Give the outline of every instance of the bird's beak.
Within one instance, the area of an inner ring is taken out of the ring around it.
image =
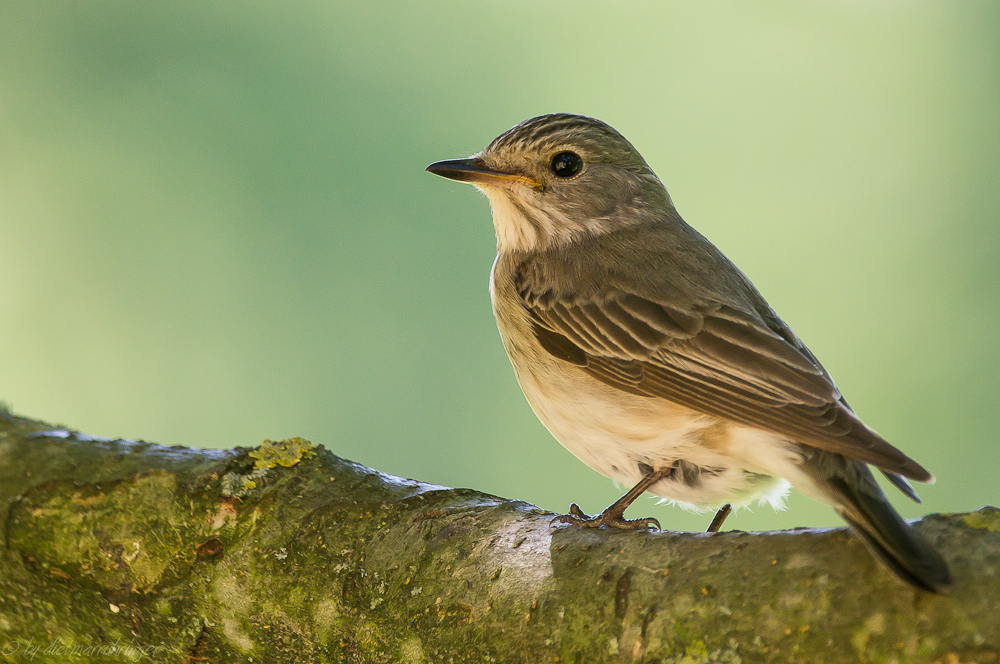
[[[486,166],[482,159],[474,157],[467,159],[458,159],[435,162],[427,167],[425,171],[453,180],[470,183],[476,185],[491,185],[516,182],[520,182],[537,189],[543,188],[542,183],[521,174],[504,172],[491,169]]]

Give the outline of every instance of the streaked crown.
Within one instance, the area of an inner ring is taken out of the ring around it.
[[[575,148],[586,154],[590,161],[614,162],[622,166],[629,166],[638,170],[649,169],[642,157],[626,138],[611,126],[598,119],[574,114],[556,113],[531,118],[513,127],[493,140],[481,154],[501,158],[505,156],[529,153],[542,154],[555,153],[562,148]]]

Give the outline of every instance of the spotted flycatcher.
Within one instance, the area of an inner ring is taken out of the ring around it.
[[[828,372],[734,264],[679,216],[665,188],[635,148],[620,133],[601,121],[577,115],[553,114],[530,119],[508,130],[474,157],[433,163],[427,171],[477,186],[490,200],[499,248],[490,283],[494,312],[504,344],[524,394],[539,419],[562,445],[598,473],[635,487],[596,518],[584,514],[576,505],[556,520],[586,526],[649,528],[655,519],[625,520],[622,513],[643,491],[698,508],[719,508],[710,530],[717,530],[731,507],[762,500],[778,505],[791,485],[833,506],[889,568],[914,586],[941,593],[953,583],[943,558],[893,509],[868,468],[873,465],[910,498],[918,499],[907,479],[930,482],[933,475],[866,426],[850,408]]]

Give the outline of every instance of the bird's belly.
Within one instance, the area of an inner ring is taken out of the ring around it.
[[[522,390],[538,418],[563,446],[592,469],[626,485],[635,485],[650,468],[675,466],[675,472],[649,489],[650,493],[695,509],[716,507],[722,504],[746,505],[758,498],[779,506],[788,489],[788,483],[772,472],[787,464],[791,455],[787,442],[772,434],[736,425],[691,410],[662,399],[636,396],[603,384],[576,367],[553,358],[537,357],[535,362],[523,363],[511,356]]]

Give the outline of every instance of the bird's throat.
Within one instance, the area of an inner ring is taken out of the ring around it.
[[[552,223],[543,215],[537,213],[515,198],[513,194],[505,190],[491,187],[482,187],[490,202],[499,251],[537,251],[547,246],[553,240],[554,230]]]

